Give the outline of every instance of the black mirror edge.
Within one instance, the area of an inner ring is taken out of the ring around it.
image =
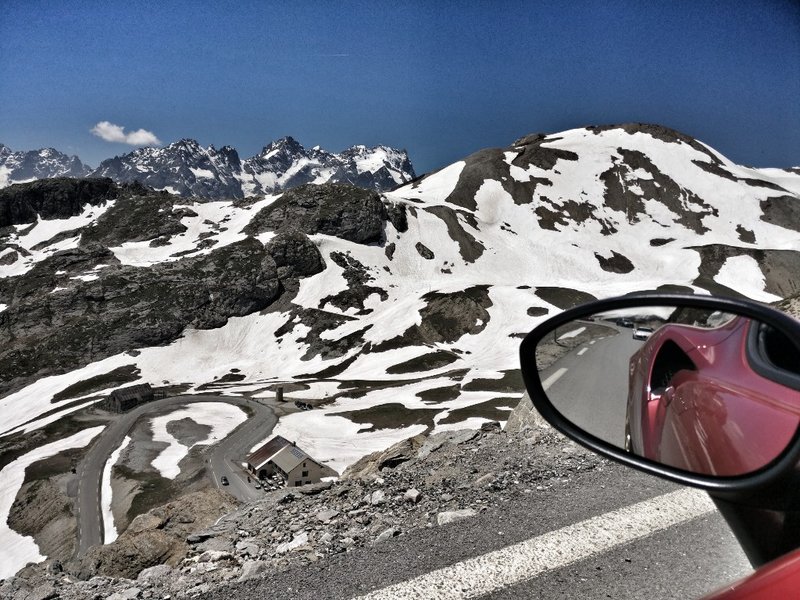
[[[542,386],[536,363],[536,345],[557,327],[575,319],[595,313],[640,306],[689,306],[730,312],[759,320],[787,333],[796,340],[800,340],[800,322],[768,306],[751,301],[726,297],[674,294],[657,294],[643,293],[594,301],[567,310],[546,320],[533,329],[523,340],[520,346],[521,373],[527,390],[534,406],[548,423],[561,433],[601,455],[644,472],[681,484],[702,489],[722,500],[728,499],[777,510],[798,509],[792,495],[779,492],[789,486],[800,487],[800,475],[795,469],[800,459],[800,427],[784,452],[767,466],[753,473],[738,477],[718,478],[699,475],[668,467],[629,453],[582,430],[560,415],[550,402]]]

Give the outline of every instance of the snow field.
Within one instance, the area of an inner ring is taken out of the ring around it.
[[[765,278],[756,260],[750,256],[743,255],[727,258],[714,279],[716,282],[736,290],[755,300],[770,303],[781,299],[780,297],[765,291]]]
[[[173,479],[179,475],[180,471],[179,463],[188,453],[191,448],[197,445],[211,445],[225,438],[238,426],[246,420],[246,414],[239,407],[221,402],[203,402],[191,405],[162,416],[154,417],[151,421],[154,442],[164,442],[169,445],[152,461],[153,467],[158,470],[163,477]],[[211,430],[205,439],[189,446],[181,442],[167,430],[167,426],[170,422],[179,420],[189,418],[197,423],[210,426]]]
[[[55,252],[78,247],[79,235],[49,245],[42,249],[36,250],[32,248],[40,243],[48,240],[60,233],[84,227],[94,221],[107,210],[114,205],[115,200],[109,200],[106,204],[99,206],[86,205],[80,215],[63,219],[39,219],[29,232],[23,233],[30,225],[26,224],[15,226],[17,233],[10,236],[8,243],[17,245],[29,252],[31,256],[20,256],[16,262],[6,265],[0,265],[0,278],[21,275],[32,269],[35,264],[45,259]]]
[[[213,223],[226,231],[216,231],[217,235],[212,238],[218,241],[214,246],[195,253],[191,256],[201,256],[214,250],[234,243],[248,237],[240,232],[261,209],[273,202],[278,196],[268,196],[245,209],[236,208],[231,201],[195,203],[186,206],[198,215],[194,217],[183,217],[180,222],[187,227],[186,231],[171,238],[169,245],[150,247],[150,241],[134,242],[127,242],[111,249],[122,264],[142,267],[164,262],[176,261],[180,258],[171,255],[181,252],[194,249],[200,241],[200,235],[215,231]]]
[[[101,505],[103,525],[104,531],[102,539],[104,544],[109,544],[117,538],[119,533],[114,522],[112,507],[112,493],[111,478],[113,466],[117,464],[122,453],[132,441],[130,437],[126,436],[121,444],[109,457],[104,466],[101,485]]]
[[[0,579],[8,578],[30,562],[42,562],[46,557],[40,554],[38,546],[31,536],[24,536],[12,530],[7,523],[11,507],[19,490],[24,482],[26,469],[32,464],[70,449],[85,447],[103,430],[103,425],[83,430],[66,438],[42,446],[18,458],[4,467],[0,473]]]

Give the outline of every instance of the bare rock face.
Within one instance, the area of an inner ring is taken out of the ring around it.
[[[144,195],[127,197],[119,199],[90,226],[83,230],[80,243],[84,246],[93,243],[99,243],[109,247],[118,246],[126,242],[134,242],[151,240],[164,236],[177,235],[187,230],[186,226],[181,223],[181,218],[188,216],[197,216],[187,207],[174,208],[175,197],[165,193],[157,193],[149,192]]]
[[[73,179],[69,178],[55,178],[14,185],[0,190],[0,227],[17,224],[32,223],[36,221],[37,215],[43,219],[66,218],[80,214],[86,204],[97,206],[119,196],[123,189],[108,178]]]
[[[186,327],[205,329],[220,327],[232,316],[243,316],[265,308],[278,296],[280,289],[275,261],[257,239],[248,238],[202,256],[141,268],[119,265],[107,249],[96,245],[54,254],[25,275],[0,283],[0,296],[9,306],[0,319],[0,372],[5,373],[0,393],[14,388],[35,377],[64,372],[121,352],[140,347],[162,345],[177,339]],[[84,280],[70,278],[84,272],[85,266],[97,264],[99,258],[111,266],[90,272],[94,279]]]
[[[186,539],[192,532],[210,526],[221,516],[235,509],[237,504],[233,498],[214,487],[182,497],[175,501],[154,509],[136,518],[127,529],[112,544],[92,547],[82,559],[67,569],[82,580],[98,575],[135,579],[143,569],[162,564],[175,566],[186,556],[189,549]]]
[[[317,185],[307,184],[291,190],[283,194],[280,199],[262,209],[244,229],[244,233],[254,235],[267,231],[276,231],[281,232],[293,229],[308,234],[321,233],[364,244],[381,241],[386,212],[379,195],[375,192],[344,184],[329,184]]]
[[[325,269],[325,263],[319,250],[313,242],[302,232],[295,230],[288,230],[277,235],[267,243],[266,250],[275,262],[281,279],[293,276],[310,276],[320,272]]]

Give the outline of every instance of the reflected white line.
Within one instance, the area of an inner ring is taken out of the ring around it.
[[[588,351],[588,347],[584,347],[584,348],[580,350],[577,354],[577,356],[581,356]]]
[[[542,385],[543,389],[546,390],[562,376],[567,372],[568,368],[560,368],[543,382]]]

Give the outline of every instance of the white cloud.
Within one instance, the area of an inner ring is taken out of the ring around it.
[[[161,141],[152,132],[142,129],[126,133],[123,127],[112,123],[108,121],[100,121],[90,131],[95,135],[106,141],[122,143],[139,146],[161,145]]]

